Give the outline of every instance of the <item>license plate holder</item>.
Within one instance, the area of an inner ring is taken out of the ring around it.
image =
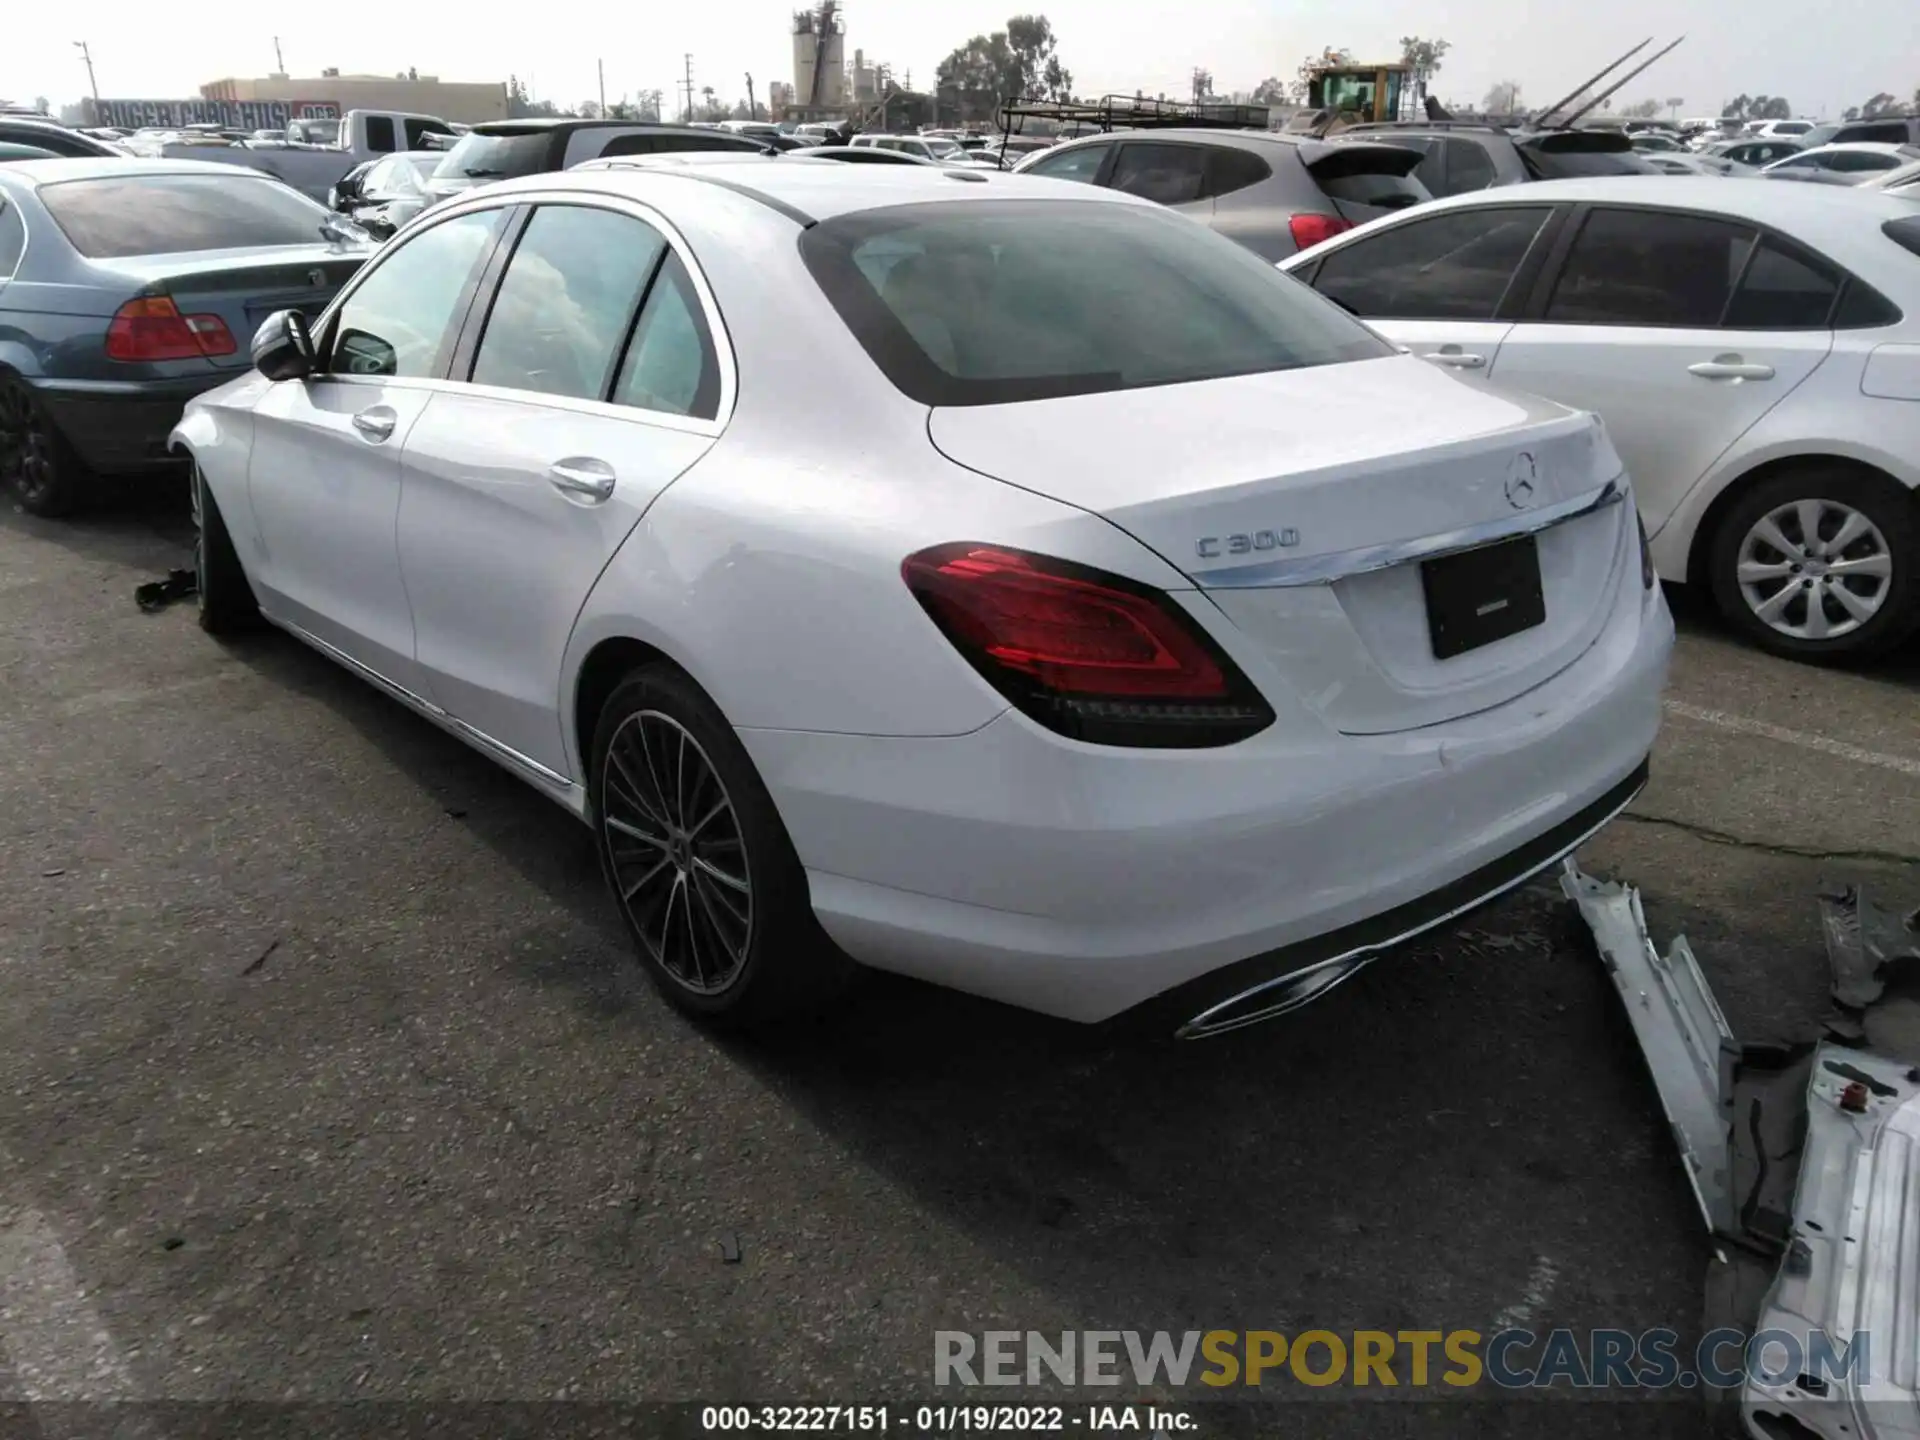
[[[1421,573],[1433,653],[1437,660],[1450,659],[1545,623],[1546,613],[1536,537],[1525,535],[1422,562]]]

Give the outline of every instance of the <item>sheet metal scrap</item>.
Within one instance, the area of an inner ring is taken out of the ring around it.
[[[1867,1348],[1836,1378],[1807,1365],[1783,1367],[1792,1347],[1767,1349],[1737,1397],[1740,1426],[1759,1440],[1811,1435],[1828,1440],[1920,1440],[1920,911],[1903,916],[1873,905],[1858,888],[1831,888],[1819,895],[1835,1004],[1819,1035],[1781,1045],[1739,1044],[1724,1019],[1683,936],[1661,957],[1650,938],[1636,890],[1588,878],[1568,859],[1561,886],[1585,919],[1629,1015],[1716,1247],[1708,1282],[1707,1330],[1733,1324],[1754,1335],[1772,1329],[1794,1338],[1803,1358],[1813,1353],[1815,1332],[1842,1344],[1864,1333]]]

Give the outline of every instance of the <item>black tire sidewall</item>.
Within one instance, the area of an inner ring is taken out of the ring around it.
[[[1723,515],[1709,549],[1710,585],[1715,602],[1723,617],[1765,651],[1788,658],[1814,663],[1854,662],[1875,657],[1902,643],[1920,624],[1920,524],[1916,523],[1916,499],[1891,481],[1847,471],[1810,467],[1772,475],[1750,486]],[[1801,641],[1775,631],[1751,611],[1741,593],[1736,575],[1740,545],[1755,522],[1770,511],[1801,499],[1826,500],[1851,507],[1872,520],[1886,539],[1894,562],[1889,594],[1880,611],[1867,624],[1833,641]]]
[[[236,554],[222,514],[197,463],[191,473],[192,499],[196,513],[195,538],[196,609],[201,628],[212,635],[229,635],[257,628],[261,622],[256,600]]]
[[[27,382],[15,375],[0,376],[0,385],[17,394],[27,410],[45,430],[50,448],[51,479],[43,495],[36,500],[30,500],[24,492],[16,490],[14,497],[26,512],[41,518],[62,518],[75,513],[80,499],[78,466],[73,450]]]
[[[784,1017],[830,997],[844,977],[844,966],[814,918],[803,868],[772,799],[731,725],[698,687],[671,666],[642,668],[616,688],[602,709],[595,726],[589,771],[589,801],[600,866],[644,970],[671,1003],[706,1020],[750,1024]],[[600,803],[608,754],[614,737],[624,722],[641,710],[659,711],[683,726],[706,753],[733,806],[746,850],[754,903],[746,959],[737,978],[724,990],[712,995],[691,991],[655,962],[617,891],[610,846]]]

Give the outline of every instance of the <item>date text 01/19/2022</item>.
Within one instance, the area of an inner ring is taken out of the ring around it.
[[[904,1407],[825,1405],[769,1406],[704,1406],[701,1412],[702,1429],[711,1432],[890,1432],[927,1436],[966,1433],[997,1433],[1134,1432],[1142,1435],[1192,1433],[1198,1428],[1191,1414],[1142,1405],[1061,1406],[1057,1405],[923,1405],[910,1410]]]

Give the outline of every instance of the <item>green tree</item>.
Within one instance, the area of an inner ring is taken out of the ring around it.
[[[1508,80],[1494,83],[1483,99],[1482,104],[1485,113],[1491,115],[1509,115],[1518,110],[1521,90],[1519,82]]]
[[[1418,79],[1423,82],[1430,80],[1441,69],[1444,56],[1451,48],[1450,42],[1443,39],[1427,39],[1415,36],[1401,37],[1402,62],[1413,69]]]
[[[1743,92],[1736,97],[1723,103],[1721,114],[1721,118],[1743,121],[1749,118],[1758,118],[1751,116],[1752,98]]]
[[[1072,77],[1057,55],[1057,39],[1045,15],[1023,15],[1010,18],[1005,29],[974,37],[951,52],[935,69],[938,87],[955,91],[963,106],[979,109],[992,108],[1008,98],[1042,98],[1062,100],[1070,97]]]
[[[1875,95],[1860,108],[1859,118],[1870,119],[1893,112],[1900,106],[1895,96],[1889,93],[1882,92]]]
[[[1288,95],[1288,85],[1275,77],[1268,77],[1260,82],[1252,92],[1252,104],[1272,106],[1286,103]]]
[[[1652,99],[1646,99],[1627,107],[1620,112],[1626,118],[1648,119],[1657,116],[1663,107],[1660,101]]]

